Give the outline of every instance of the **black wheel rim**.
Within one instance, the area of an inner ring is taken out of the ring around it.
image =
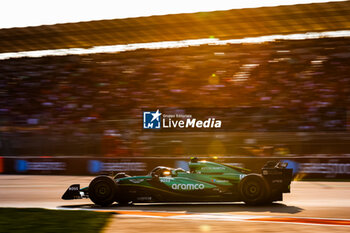
[[[98,198],[103,198],[101,199],[109,197],[111,192],[111,188],[107,183],[103,182],[98,182],[95,186],[95,193]]]
[[[261,185],[259,183],[255,182],[247,182],[243,190],[245,196],[249,198],[250,199],[255,199],[259,197],[260,197],[262,190]]]

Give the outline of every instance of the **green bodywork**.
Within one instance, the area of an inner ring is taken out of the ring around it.
[[[194,163],[190,161],[189,165],[190,171],[179,170],[166,168],[162,169],[165,171],[158,176],[150,174],[146,176],[141,176],[127,177],[116,179],[118,185],[124,194],[121,196],[125,196],[134,201],[142,201],[146,202],[155,201],[182,201],[204,201],[202,200],[212,201],[219,197],[226,198],[230,201],[234,198],[235,188],[242,178],[244,177],[247,170],[230,166],[207,161],[199,161]]]

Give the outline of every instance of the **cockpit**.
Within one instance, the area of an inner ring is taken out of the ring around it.
[[[181,172],[182,173],[186,173],[186,171],[184,169],[180,168],[173,168],[161,166],[157,166],[151,171],[149,175],[153,177],[172,177],[170,176],[174,177],[178,175],[177,174]]]

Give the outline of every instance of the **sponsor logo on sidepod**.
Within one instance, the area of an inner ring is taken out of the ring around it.
[[[171,188],[175,190],[203,190],[204,188],[204,184],[172,184]]]

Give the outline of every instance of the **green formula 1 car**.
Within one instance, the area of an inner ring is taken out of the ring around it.
[[[124,173],[118,173],[114,177],[106,176],[98,176],[91,181],[88,187],[80,188],[79,184],[71,185],[61,198],[65,200],[85,198],[90,198],[96,205],[107,206],[115,202],[121,205],[136,203],[177,202],[230,202],[243,201],[247,204],[252,205],[268,204],[274,201],[282,201],[282,193],[289,193],[292,176],[292,169],[286,169],[287,164],[278,162],[268,162],[262,169],[261,174],[251,173],[246,169],[219,163],[204,161],[200,161],[196,158],[192,158],[189,164],[190,171],[186,171],[180,168],[172,168],[159,166],[153,169],[148,175],[142,176],[129,176]]]

